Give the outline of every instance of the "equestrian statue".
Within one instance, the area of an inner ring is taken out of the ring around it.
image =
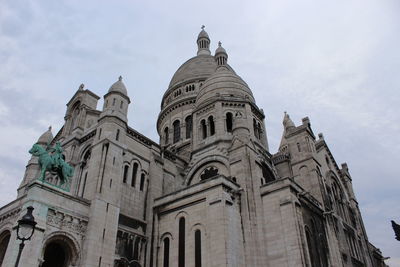
[[[58,141],[53,148],[48,144],[46,148],[38,144],[34,144],[28,152],[34,156],[39,157],[39,163],[41,170],[39,180],[45,181],[45,175],[46,171],[50,171],[52,173],[57,173],[60,178],[61,184],[62,186],[66,182],[68,182],[73,175],[74,168],[64,161],[62,154],[63,150],[60,143]]]

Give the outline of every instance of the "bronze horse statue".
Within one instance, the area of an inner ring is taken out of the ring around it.
[[[45,172],[48,171],[52,172],[56,172],[60,178],[61,182],[61,185],[69,181],[73,174],[74,169],[67,163],[63,160],[62,155],[62,150],[61,146],[58,142],[54,148],[49,148],[50,152],[55,152],[50,154],[45,148],[38,144],[34,144],[28,152],[34,156],[39,157],[39,163],[41,170],[39,179],[45,181]]]

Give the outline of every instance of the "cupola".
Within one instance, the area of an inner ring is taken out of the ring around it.
[[[210,55],[211,53],[209,48],[210,46],[210,39],[206,31],[204,30],[205,26],[204,25],[200,28],[202,29],[198,36],[197,40],[198,50],[197,55]]]
[[[37,142],[38,144],[47,146],[53,139],[52,130],[51,132],[52,128],[53,127],[49,126],[48,130],[42,134],[39,138]]]
[[[210,101],[217,99],[228,99],[233,100],[244,101],[243,100],[255,103],[253,95],[249,87],[245,81],[233,71],[233,69],[227,64],[228,55],[225,49],[221,45],[220,41],[216,50],[214,58],[217,64],[216,71],[205,81],[200,89],[196,99],[196,106],[200,107]]]
[[[227,61],[228,57],[226,50],[222,47],[222,43],[220,41],[218,44],[218,47],[215,52],[215,58],[218,67],[225,67],[227,65]]]
[[[117,81],[109,88],[108,93],[114,92],[118,92],[123,94],[127,96],[127,90],[123,82],[122,81],[122,76],[119,76],[118,81]]]
[[[119,76],[118,80],[111,86],[107,93],[104,97],[104,102],[103,111],[102,115],[109,115],[118,117],[126,122],[127,120],[128,105],[130,104],[130,100],[127,94],[127,90],[122,80],[122,76]]]

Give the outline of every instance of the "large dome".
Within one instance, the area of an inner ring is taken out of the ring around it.
[[[226,67],[222,67],[217,69],[215,73],[208,78],[203,85],[197,96],[196,101],[196,105],[199,106],[211,99],[217,97],[233,99],[242,100],[248,100],[254,103],[255,101],[252,93],[246,82],[234,72]]]
[[[180,83],[191,80],[208,78],[212,74],[215,72],[217,65],[213,56],[209,55],[199,55],[190,59],[180,66],[173,76],[169,85],[169,89]]]

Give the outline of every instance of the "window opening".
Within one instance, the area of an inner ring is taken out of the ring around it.
[[[178,255],[178,267],[185,267],[185,218],[181,217],[179,221],[179,234]]]
[[[167,145],[169,141],[169,130],[167,126],[164,130],[165,145]]]
[[[206,121],[204,119],[201,121],[202,137],[204,140],[207,136],[207,128]]]
[[[201,261],[201,232],[200,230],[196,230],[195,233],[195,267],[201,267],[202,262]]]
[[[127,165],[124,166],[123,179],[123,183],[126,183],[127,181],[128,174],[129,168],[129,166]]]
[[[209,116],[208,119],[208,121],[210,129],[210,136],[214,135],[215,133],[215,126],[213,116]]]
[[[193,117],[189,116],[188,117],[187,116],[185,120],[186,128],[186,139],[191,138],[192,130],[192,118]]]
[[[140,187],[140,191],[143,191],[144,187],[145,179],[145,174],[143,173],[141,174]]]
[[[136,163],[135,162],[133,166],[132,175],[131,186],[134,187],[135,187],[136,183],[136,178],[137,174],[138,164]]]
[[[177,143],[180,139],[180,121],[178,120],[176,120],[173,124],[174,133],[173,138],[173,143]]]
[[[228,112],[226,115],[226,126],[227,132],[232,132],[233,121],[233,117],[232,113]]]
[[[163,242],[164,244],[164,254],[163,267],[169,267],[169,257],[170,241],[168,237],[166,238],[165,238]]]

